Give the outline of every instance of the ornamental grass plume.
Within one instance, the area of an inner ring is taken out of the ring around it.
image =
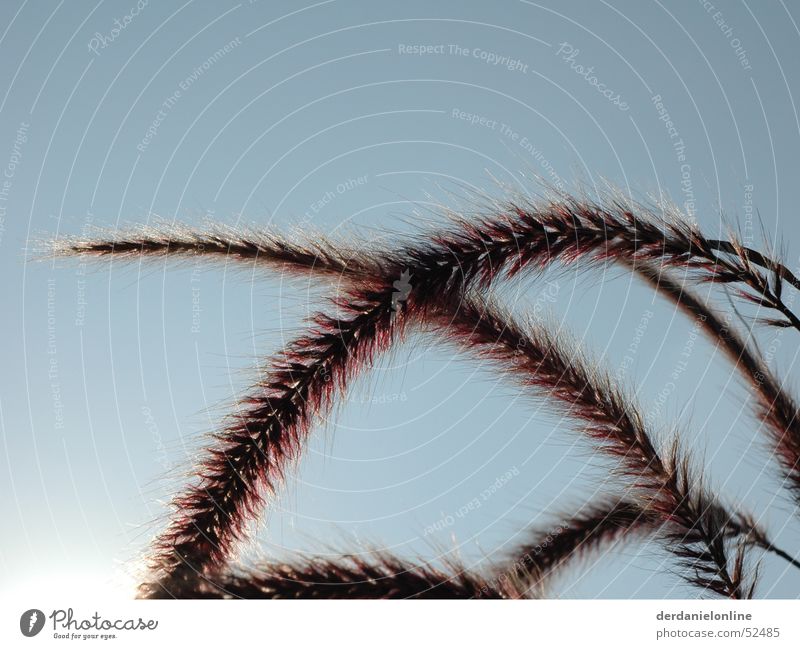
[[[604,204],[563,196],[553,202],[506,204],[493,215],[472,220],[456,216],[449,227],[388,251],[364,245],[335,245],[321,238],[313,244],[296,243],[275,233],[210,226],[202,229],[163,225],[111,236],[101,233],[97,238],[60,240],[52,245],[52,254],[119,258],[209,256],[269,267],[298,274],[314,273],[341,280],[346,291],[332,299],[335,315],[320,313],[312,318],[308,330],[272,358],[262,378],[238,405],[205,451],[193,482],[173,499],[174,513],[166,529],[155,538],[149,562],[150,577],[139,590],[143,597],[192,597],[215,575],[223,575],[244,594],[246,578],[228,569],[236,543],[299,455],[316,416],[328,409],[352,378],[403,335],[408,326],[435,326],[450,342],[465,343],[498,362],[502,368],[582,422],[582,431],[619,462],[618,487],[635,490],[642,523],[624,518],[634,510],[598,505],[593,515],[582,520],[583,530],[563,539],[538,565],[529,567],[530,581],[539,579],[571,554],[627,531],[654,531],[683,562],[685,578],[704,589],[732,598],[752,596],[756,574],[745,574],[745,551],[753,543],[791,560],[787,553],[777,550],[749,515],[728,510],[702,483],[675,441],[666,451],[657,449],[629,395],[622,394],[606,377],[575,356],[539,324],[526,331],[484,298],[497,278],[510,278],[527,269],[542,269],[555,262],[618,262],[630,268],[689,314],[702,317],[705,332],[720,344],[758,394],[757,413],[775,445],[788,485],[800,499],[800,431],[796,402],[744,339],[668,273],[681,268],[686,284],[709,282],[732,287],[740,298],[776,314],[761,321],[768,326],[800,328],[800,322],[783,299],[785,284],[800,285],[786,267],[730,238],[727,242],[706,238],[697,227],[675,217],[661,218],[645,206],[610,199]],[[378,574],[396,561],[385,557],[374,563],[315,564],[328,574],[340,574],[345,584],[366,571]],[[286,571],[309,577],[309,566],[270,567],[251,577],[256,591],[270,593],[273,586],[256,587],[259,578],[268,582]],[[405,571],[424,581],[424,576],[445,577],[420,566]],[[410,277],[410,289],[397,301],[397,280]]]
[[[520,599],[524,594],[517,590],[511,580],[504,580],[500,584],[471,571],[451,559],[443,569],[427,564],[414,564],[384,552],[373,552],[368,559],[360,555],[344,556],[336,560],[312,558],[292,563],[264,563],[248,570],[234,569],[195,580],[194,589],[187,592],[187,596],[194,598],[223,599]]]

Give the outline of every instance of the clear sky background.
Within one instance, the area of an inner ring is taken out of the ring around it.
[[[255,378],[255,365],[299,333],[304,317],[323,306],[324,286],[224,264],[30,262],[32,240],[152,221],[247,223],[393,241],[408,232],[436,226],[436,205],[467,206],[466,187],[496,195],[537,192],[536,175],[567,190],[582,182],[591,194],[607,180],[633,196],[671,196],[712,235],[723,231],[722,216],[739,225],[750,243],[780,242],[788,266],[800,265],[800,227],[793,200],[800,168],[800,122],[796,111],[800,9],[777,2],[436,2],[225,2],[148,3],[4,2],[0,8],[0,162],[6,181],[0,202],[1,338],[0,415],[0,514],[5,532],[0,550],[0,587],[13,593],[39,588],[128,590],[148,540],[163,525],[164,504],[182,483],[202,440]],[[255,532],[253,548],[272,558],[384,547],[409,558],[434,560],[453,552],[472,567],[503,559],[524,537],[527,526],[552,527],[608,486],[609,464],[538,400],[434,337],[412,336],[355,383],[349,395],[314,432],[306,454]],[[635,391],[663,440],[679,430],[715,489],[756,512],[784,546],[800,553],[800,529],[742,387],[725,360],[692,334],[691,323],[619,269],[577,266],[519,280],[499,292],[517,312],[536,310],[576,336]],[[576,565],[554,582],[554,593],[566,597],[678,597],[696,594],[680,581],[670,556],[656,544],[631,542]],[[775,366],[797,388],[797,332],[759,332]],[[800,576],[769,558],[763,563],[759,596],[795,597]],[[687,368],[672,388],[668,380],[688,343],[692,347]],[[606,98],[575,67],[579,65],[612,91]],[[659,118],[668,112],[674,132]]]

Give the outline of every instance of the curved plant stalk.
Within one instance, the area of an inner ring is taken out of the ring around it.
[[[554,529],[531,530],[527,535],[529,540],[513,551],[508,565],[503,568],[502,574],[512,575],[515,583],[525,584],[525,589],[543,596],[549,581],[566,563],[581,558],[623,539],[627,540],[633,536],[649,537],[663,524],[663,520],[634,501],[618,498],[602,497],[583,506],[576,514],[559,517],[562,522]]]
[[[564,196],[563,201],[540,205],[506,205],[508,215],[472,223],[456,218],[458,228],[431,237],[445,253],[439,263],[448,268],[458,267],[464,259],[464,272],[477,276],[483,285],[505,268],[510,275],[529,263],[543,267],[557,258],[564,262],[579,258],[616,261],[628,266],[699,322],[711,339],[718,341],[757,396],[757,416],[765,423],[795,502],[800,506],[800,408],[793,397],[784,390],[780,381],[744,340],[686,288],[669,278],[665,266],[697,271],[701,280],[748,287],[737,292],[749,301],[781,313],[784,319],[762,319],[773,326],[797,326],[798,319],[782,300],[784,281],[800,289],[800,281],[784,265],[743,245],[733,236],[729,242],[706,238],[696,226],[676,218],[661,221],[648,207],[612,202],[608,207]],[[128,258],[144,255],[230,255],[236,259],[276,265],[294,272],[310,272],[358,277],[381,272],[400,278],[418,258],[429,263],[437,250],[431,247],[407,248],[398,256],[378,251],[371,256],[343,249],[321,239],[310,245],[295,244],[275,233],[208,225],[204,230],[164,225],[95,239],[67,238],[51,244],[51,251],[58,255],[112,255]],[[476,257],[483,268],[475,270]]]
[[[530,540],[511,552],[512,562],[485,576],[468,570],[462,565],[449,560],[443,571],[428,564],[415,565],[384,552],[371,553],[368,560],[361,555],[345,555],[334,560],[315,558],[293,563],[263,562],[250,569],[231,570],[197,579],[193,587],[183,593],[187,598],[255,599],[422,599],[515,599],[544,597],[546,583],[556,571],[567,563],[631,535],[651,535],[663,522],[634,502],[615,498],[602,498],[581,508],[579,513],[562,521],[554,530],[529,531]]]
[[[504,373],[552,398],[567,414],[584,422],[586,432],[598,442],[599,447],[620,460],[625,475],[632,480],[645,505],[620,502],[611,507],[596,506],[589,515],[574,518],[566,532],[557,535],[544,554],[534,550],[540,545],[523,547],[514,569],[497,582],[498,591],[535,574],[541,577],[568,555],[574,556],[581,546],[596,545],[627,531],[650,529],[663,525],[668,548],[687,564],[691,582],[716,593],[735,598],[751,596],[753,586],[746,584],[743,572],[744,544],[740,545],[732,562],[727,556],[726,539],[742,531],[744,516],[727,512],[691,475],[687,462],[673,446],[666,461],[659,455],[632,401],[613,387],[608,377],[588,365],[577,352],[571,351],[540,325],[523,327],[492,305],[470,298],[462,302],[443,303],[429,313],[429,322],[445,332],[448,339],[478,352],[499,364]],[[260,572],[234,579],[222,578],[222,583],[235,585],[237,594],[283,596],[277,585],[291,569],[275,565],[262,567]],[[323,581],[355,596],[360,590],[349,591],[341,585],[352,585],[351,573],[337,569],[342,563],[324,563],[327,572],[337,577]],[[184,589],[183,596],[193,596],[203,589],[196,587]],[[757,537],[766,541],[766,535],[753,524]],[[307,566],[304,574],[326,572]],[[295,579],[303,584],[311,579]],[[301,588],[290,584],[285,589]]]
[[[459,563],[448,562],[443,571],[428,564],[416,565],[383,552],[374,553],[367,559],[359,555],[347,555],[333,560],[316,558],[293,563],[259,563],[252,569],[231,570],[197,579],[192,587],[185,590],[183,596],[188,598],[255,599],[505,599],[536,598],[544,596],[546,583],[555,571],[567,563],[624,537],[651,534],[662,522],[633,501],[601,499],[582,508],[580,513],[566,520],[554,530],[529,533],[531,540],[513,551],[513,562],[486,576],[469,571]]]
[[[503,271],[509,277],[529,266],[543,266],[557,259],[568,261],[583,257],[595,260],[626,258],[653,259],[699,271],[701,278],[726,283],[741,282],[754,289],[765,285],[752,265],[737,269],[704,250],[701,237],[687,226],[668,225],[664,231],[652,220],[639,218],[621,206],[611,210],[576,201],[526,208],[513,207],[513,216],[487,219],[476,224],[460,222],[460,230],[433,237],[433,244],[408,247],[397,253],[351,263],[345,269],[333,262],[330,267],[354,277],[349,297],[337,302],[345,317],[317,316],[315,330],[289,346],[275,369],[263,382],[230,426],[219,435],[220,445],[211,450],[200,472],[200,481],[176,499],[178,516],[157,542],[153,565],[158,578],[142,590],[145,595],[160,587],[179,589],[186,576],[215,567],[227,556],[243,525],[261,507],[261,491],[273,487],[287,461],[295,456],[308,428],[310,415],[329,404],[332,384],[342,384],[379,349],[385,349],[409,319],[421,319],[442,294],[457,294],[474,283],[485,286]],[[413,278],[413,290],[403,305],[403,317],[396,317],[396,281],[403,276]],[[68,247],[67,252],[105,252],[95,244]],[[763,304],[785,312],[768,291],[761,298]],[[299,269],[309,262],[289,254]],[[361,277],[364,268],[371,270],[371,277]],[[288,260],[276,256],[280,265]]]
[[[129,260],[141,257],[162,257],[173,259],[184,257],[211,257],[225,261],[267,263],[290,271],[299,269],[306,273],[310,269],[318,273],[338,274],[347,270],[348,256],[340,256],[340,248],[329,245],[324,237],[317,237],[317,243],[309,240],[305,244],[296,243],[279,234],[264,230],[231,227],[209,221],[201,230],[180,224],[159,223],[154,225],[140,226],[123,233],[114,233],[99,229],[96,238],[77,238],[65,237],[49,243],[47,247],[52,256],[64,256],[84,255],[97,257],[112,256],[116,259]]]
[[[782,299],[784,282],[791,284],[795,289],[800,289],[800,281],[782,264],[758,252],[744,246],[737,237],[732,236],[730,241],[707,240],[707,243],[711,248],[731,255],[735,264],[734,268],[725,272],[743,273],[736,268],[748,269],[747,275],[756,279],[746,281],[754,293],[738,290],[737,293],[746,300],[756,305],[779,311],[784,318],[759,318],[762,324],[782,328],[790,327],[800,330],[800,320]],[[752,274],[753,263],[767,270],[767,274],[757,272]]]
[[[372,553],[369,559],[356,555],[349,555],[333,560],[316,558],[294,563],[266,563],[249,570],[224,572],[195,581],[194,589],[186,591],[185,596],[193,598],[250,599],[517,599],[522,597],[511,582],[496,583],[468,570],[456,562],[450,562],[442,569],[426,564],[415,565],[386,553]]]
[[[699,324],[712,341],[716,341],[750,387],[756,399],[755,413],[764,424],[773,442],[778,461],[784,473],[784,483],[792,492],[796,503],[800,505],[800,409],[793,397],[788,394],[772,371],[735,329],[728,324],[690,289],[675,281],[668,272],[648,263],[630,264],[642,278],[660,294],[668,298]]]
[[[354,373],[370,363],[375,353],[388,347],[392,337],[402,330],[402,324],[391,323],[389,305],[373,300],[374,292],[365,292],[342,307],[347,318],[334,318],[318,314],[309,332],[291,343],[272,363],[272,367],[249,398],[242,402],[224,430],[214,434],[216,443],[206,451],[197,473],[199,479],[173,500],[175,515],[166,530],[155,539],[151,565],[155,580],[142,585],[141,595],[152,596],[164,589],[170,596],[181,596],[184,586],[192,584],[196,576],[220,566],[230,554],[236,541],[242,539],[247,523],[258,516],[266,492],[272,492],[282,477],[286,466],[297,458],[315,414],[329,406],[335,389],[342,389]]]
[[[546,390],[546,394],[567,409],[572,416],[584,420],[587,433],[597,440],[602,449],[621,460],[626,474],[647,497],[647,506],[669,523],[671,549],[687,562],[692,571],[691,582],[729,597],[744,597],[753,590],[744,584],[741,572],[743,546],[737,552],[733,570],[728,570],[728,559],[725,546],[725,534],[730,521],[735,520],[702,489],[694,484],[686,463],[674,449],[667,461],[660,457],[636,410],[631,408],[629,399],[613,388],[608,378],[589,368],[577,355],[567,353],[561,344],[540,327],[527,332],[506,315],[490,305],[467,300],[444,307],[442,298],[427,311],[428,321],[448,331],[452,341],[466,341],[478,351],[501,363],[511,376],[518,377],[526,385]],[[182,596],[188,586],[184,584]]]
[[[508,563],[502,570],[502,574],[511,575],[520,590],[536,592],[539,597],[543,597],[551,578],[569,562],[577,560],[614,543],[635,536],[645,538],[651,536],[664,525],[664,521],[636,501],[605,497],[584,505],[576,515],[563,515],[556,531],[549,529],[532,530],[528,534],[529,540],[511,553]],[[726,535],[732,539],[739,538],[781,558],[800,570],[800,561],[774,545],[755,522],[749,517],[739,512],[737,520],[729,520]]]
[[[557,338],[540,324],[531,322],[524,326],[489,302],[467,297],[461,303],[431,317],[449,332],[448,340],[467,347],[496,364],[503,374],[539,392],[559,412],[580,421],[582,431],[595,441],[598,449],[618,460],[620,473],[631,483],[633,491],[642,498],[645,511],[666,523],[662,537],[668,550],[680,557],[690,571],[688,580],[704,589],[732,598],[745,598],[753,591],[741,571],[745,545],[739,545],[731,568],[726,543],[731,523],[741,527],[745,518],[737,513],[731,513],[716,500],[693,473],[687,459],[675,442],[666,455],[659,453],[633,397],[622,392],[605,373],[587,362],[576,348],[569,349],[562,331]]]
[[[487,256],[480,274],[485,281],[503,267],[512,275],[524,264],[545,266],[557,258],[565,262],[590,257],[597,261],[620,259],[634,261],[657,261],[665,265],[693,270],[699,280],[741,286],[738,292],[743,298],[761,307],[777,311],[783,317],[765,321],[774,326],[790,326],[800,330],[800,321],[782,299],[784,281],[800,290],[800,281],[784,265],[745,246],[733,234],[728,241],[709,239],[694,225],[680,218],[676,212],[669,220],[661,219],[647,206],[611,198],[607,204],[561,195],[560,200],[538,204],[510,203],[499,207],[500,216],[472,221],[454,217],[457,228],[430,236],[437,246],[426,251],[444,248],[451,252],[450,259],[461,258],[470,266],[475,254]],[[282,263],[288,267],[305,268],[311,267],[320,272],[359,272],[359,267],[347,264],[352,258],[338,256],[324,242],[299,245],[268,231],[232,228],[210,223],[200,230],[174,223],[143,227],[124,233],[102,233],[96,238],[76,237],[50,242],[50,253],[59,256],[82,254],[97,256],[112,255],[123,258],[143,256],[185,256],[208,255],[271,263]],[[410,248],[393,261],[401,261],[404,254],[415,258],[422,251]]]

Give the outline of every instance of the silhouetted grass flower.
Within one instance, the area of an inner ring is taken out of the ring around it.
[[[489,289],[496,281],[558,262],[615,262],[629,269],[698,323],[698,328],[720,346],[755,395],[756,413],[771,441],[786,484],[800,505],[800,419],[797,403],[759,355],[757,347],[694,293],[690,287],[707,281],[730,288],[737,297],[771,313],[761,324],[800,329],[800,322],[784,299],[784,285],[800,286],[794,275],[774,259],[742,245],[733,235],[726,240],[709,239],[672,209],[659,216],[653,208],[611,196],[599,203],[562,194],[540,203],[518,202],[494,206],[489,215],[472,219],[452,215],[450,226],[384,250],[364,242],[294,241],[274,232],[227,228],[212,223],[200,229],[166,225],[89,238],[59,240],[52,245],[53,254],[104,257],[215,257],[304,275],[312,274],[338,281],[344,289],[330,299],[335,311],[313,315],[307,329],[268,362],[249,395],[240,400],[204,452],[191,482],[173,498],[174,514],[153,542],[141,597],[350,598],[515,598],[544,596],[550,575],[572,560],[606,544],[638,536],[655,538],[675,557],[682,576],[704,592],[738,599],[754,596],[759,571],[747,557],[754,546],[798,565],[791,555],[775,546],[751,514],[722,501],[684,450],[676,433],[668,440],[656,440],[634,398],[562,333],[557,336],[538,319],[522,324],[492,302]],[[557,532],[535,530],[504,564],[477,575],[453,561],[441,568],[413,564],[385,553],[291,563],[263,563],[246,569],[235,565],[235,548],[301,452],[315,420],[338,400],[351,380],[411,328],[432,329],[444,340],[490,360],[496,369],[575,422],[575,429],[617,462],[606,495],[563,517]]]

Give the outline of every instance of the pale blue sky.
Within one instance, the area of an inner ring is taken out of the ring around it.
[[[720,209],[760,246],[760,228],[783,245],[788,266],[798,267],[800,227],[790,201],[799,170],[800,124],[795,106],[800,12],[779,2],[597,2],[329,2],[157,3],[3,3],[0,84],[0,160],[7,183],[0,199],[3,304],[2,333],[0,515],[10,531],[0,549],[0,584],[13,591],[32,581],[104,580],[132,571],[201,440],[253,378],[253,364],[297,334],[304,316],[322,306],[320,285],[218,265],[26,263],[29,240],[163,218],[196,223],[207,217],[287,228],[302,224],[332,235],[382,238],[433,225],[432,203],[458,204],[465,185],[502,196],[500,184],[535,192],[534,174],[570,189],[578,179],[591,189],[607,179],[627,192],[673,196],[712,234],[721,229]],[[609,467],[561,420],[487,368],[427,337],[416,336],[379,361],[313,436],[307,453],[256,535],[264,553],[281,556],[371,545],[430,560],[456,548],[469,565],[504,556],[532,521],[545,526],[601,489]],[[800,531],[748,408],[746,391],[704,342],[698,341],[675,389],[665,387],[691,334],[691,325],[617,268],[576,274],[572,267],[504,286],[500,294],[520,312],[535,309],[576,334],[611,367],[637,388],[642,404],[666,439],[675,421],[699,460],[704,453],[712,483],[763,516],[784,546],[800,552]],[[673,573],[674,564],[657,545],[632,543],[562,574],[554,592],[577,597],[675,597],[693,594]],[[797,332],[761,335],[779,370],[796,379]],[[768,560],[758,594],[776,597],[796,596],[799,576]],[[643,317],[646,325],[630,361],[624,360]]]

